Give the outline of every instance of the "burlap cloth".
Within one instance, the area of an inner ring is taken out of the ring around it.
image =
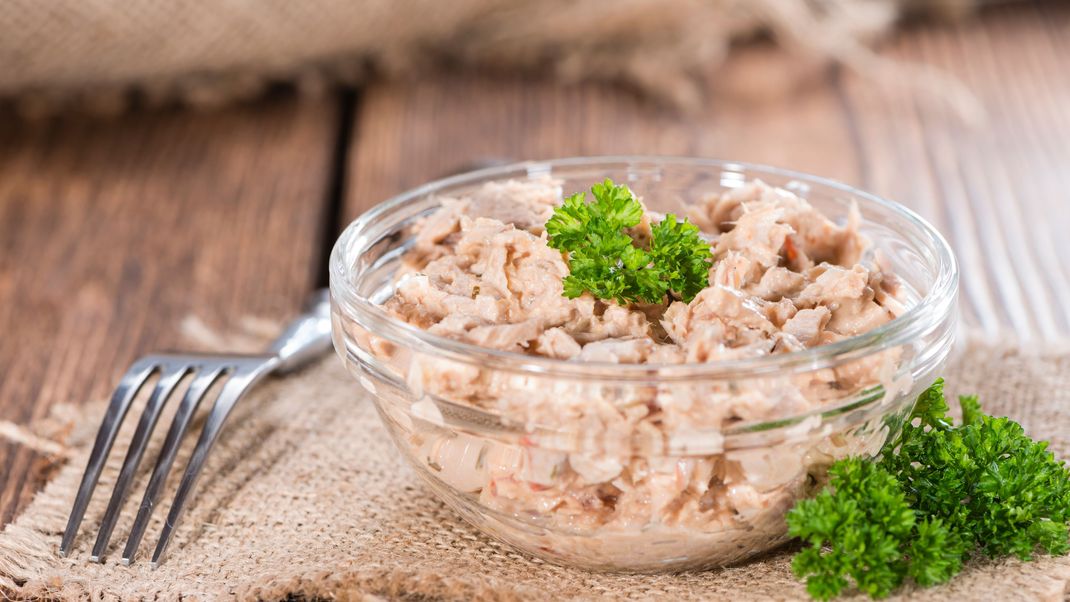
[[[699,102],[696,73],[707,73],[719,63],[731,43],[765,31],[784,44],[836,60],[889,28],[906,12],[942,15],[962,13],[982,0],[301,0],[138,0],[6,0],[0,6],[0,97],[13,97],[26,112],[45,113],[65,108],[117,111],[133,100],[151,104],[179,99],[210,104],[252,95],[275,82],[297,83],[314,88],[336,81],[356,83],[373,73],[418,74],[447,65],[506,71],[548,72],[561,78],[622,81],[681,106]]]
[[[117,561],[137,501],[132,499],[112,541],[111,555],[103,565],[88,562],[88,553],[108,494],[95,496],[71,559],[60,559],[55,552],[97,423],[100,405],[72,417],[78,422],[68,438],[69,461],[24,512],[0,534],[0,593],[16,598],[91,596],[95,599],[192,599],[309,597],[351,599],[366,598],[540,600],[613,598],[766,600],[804,598],[805,590],[789,573],[790,548],[735,568],[671,575],[610,575],[569,569],[534,560],[481,535],[433,498],[392,447],[371,402],[333,356],[298,375],[266,384],[246,400],[214,452],[186,518],[178,530],[168,560],[154,571],[146,560],[161,519],[159,511],[136,564],[126,568]],[[954,392],[980,392],[988,411],[1018,418],[1034,436],[1049,439],[1058,455],[1070,452],[1070,353],[1028,354],[973,345],[945,373]],[[1063,600],[1070,582],[1070,557],[1032,561],[973,562],[951,585],[901,595],[922,600]],[[109,492],[122,458],[116,453],[101,480],[101,491]]]

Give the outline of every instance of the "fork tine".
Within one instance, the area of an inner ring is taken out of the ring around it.
[[[122,555],[122,564],[129,565],[135,555],[169,473],[172,467],[183,437],[199,405],[210,387],[223,372],[223,367],[217,367],[197,374],[186,392],[174,417],[147,487]]]
[[[161,365],[161,375],[141,415],[122,466],[90,556],[90,561],[99,562],[102,558],[124,502],[128,495],[131,483],[142,458],[163,407],[180,381],[189,371],[188,365]]]
[[[88,504],[119,429],[135,396],[149,376],[156,370],[157,360],[151,356],[136,361],[124,375],[114,392],[97,435],[82,478],[71,514],[64,532],[59,551],[61,556],[67,556],[70,550],[87,508]]]
[[[248,364],[237,369],[224,386],[210,413],[186,468],[165,522],[157,545],[150,564],[157,566],[162,558],[180,518],[187,498],[194,486],[209,452],[233,407],[256,382],[273,367],[270,363]]]

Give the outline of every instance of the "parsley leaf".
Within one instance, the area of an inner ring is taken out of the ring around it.
[[[906,549],[906,554],[910,561],[907,574],[918,584],[926,587],[947,582],[960,571],[967,545],[938,518],[917,521],[914,538]]]
[[[898,438],[885,449],[879,463],[851,457],[831,465],[829,487],[812,500],[799,501],[787,516],[789,532],[811,544],[793,559],[794,574],[806,579],[808,592],[815,598],[829,599],[852,585],[876,598],[886,596],[907,578],[924,587],[945,582],[960,571],[964,560],[976,549],[992,557],[1012,555],[1029,560],[1038,551],[1059,555],[1070,551],[1070,470],[1047,450],[1047,442],[1034,442],[1014,420],[985,416],[976,396],[959,397],[964,421],[954,426],[943,391],[943,380],[938,380],[920,395]]]
[[[653,303],[662,302],[667,294],[673,293],[688,302],[708,284],[708,274],[712,252],[708,243],[701,238],[698,228],[686,220],[678,221],[672,213],[651,228],[651,241],[648,249],[640,248],[626,231],[639,225],[643,216],[643,207],[628,188],[606,179],[603,183],[596,184],[590,189],[595,201],[588,203],[584,192],[571,195],[556,209],[546,225],[549,246],[567,253],[570,273],[564,280],[564,296],[574,298],[588,292],[601,299],[613,299],[620,303],[643,301]]]
[[[895,473],[913,507],[922,515],[940,518],[952,529],[993,558],[1012,554],[1026,561],[1038,550],[1051,554],[1065,554],[1070,548],[1067,524],[1070,519],[1070,470],[1047,450],[1047,442],[1034,442],[1019,424],[1007,418],[996,418],[983,414],[976,396],[960,397],[964,423],[952,427],[948,416],[936,416],[931,406],[919,426],[905,425],[902,441],[896,453],[887,453],[880,463]],[[922,396],[939,397],[939,405],[947,409],[942,392],[935,384]]]
[[[950,425],[946,416],[949,409],[943,393],[944,383],[943,378],[938,378],[934,383],[921,393],[916,402],[911,417],[919,419],[922,426],[928,426],[932,428],[947,429]]]
[[[810,547],[796,554],[791,567],[796,576],[806,579],[808,592],[815,598],[825,600],[836,596],[852,583],[860,590],[874,597],[886,597],[909,575],[920,583],[932,584],[946,581],[961,568],[961,547],[954,535],[939,521],[918,521],[895,477],[876,464],[860,458],[847,458],[831,465],[829,487],[813,499],[800,501],[787,515],[789,533],[809,543]]]
[[[712,252],[709,243],[699,237],[699,228],[686,220],[678,222],[675,215],[670,213],[660,222],[651,227],[652,237],[650,248],[650,254],[655,266],[658,266],[662,279],[667,281],[669,288],[688,301],[692,299],[708,285],[708,277]]]

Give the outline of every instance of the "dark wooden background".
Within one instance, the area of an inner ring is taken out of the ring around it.
[[[808,86],[792,85],[797,65],[767,50],[750,51],[730,64],[731,84],[713,80],[709,103],[697,114],[679,115],[611,87],[559,85],[542,81],[446,76],[422,82],[382,83],[312,99],[283,94],[214,112],[172,111],[132,114],[113,119],[62,118],[45,123],[28,123],[0,115],[0,420],[23,426],[46,416],[55,403],[79,404],[106,396],[131,360],[151,350],[182,347],[179,323],[191,314],[220,329],[246,315],[281,321],[295,313],[307,293],[322,284],[322,264],[339,228],[375,202],[478,159],[532,159],[591,154],[682,154],[760,162],[826,175],[883,194],[918,209],[948,234],[963,264],[963,313],[966,324],[990,336],[1014,336],[1026,341],[1058,340],[1070,333],[1070,104],[1070,4],[1050,2],[994,8],[959,26],[913,25],[883,47],[883,57],[933,64],[967,84],[987,111],[981,127],[968,127],[941,103],[935,90],[908,89],[899,81],[873,82],[836,68],[821,72]],[[5,524],[30,500],[48,474],[49,458],[0,439],[0,525]]]

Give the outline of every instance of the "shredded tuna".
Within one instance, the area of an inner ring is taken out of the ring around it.
[[[690,207],[688,214],[709,236],[715,259],[710,271],[710,286],[688,303],[673,301],[660,307],[622,306],[585,295],[574,300],[562,297],[562,280],[569,271],[563,254],[547,246],[543,226],[563,194],[560,185],[549,180],[524,182],[489,183],[468,197],[442,200],[442,207],[419,224],[408,264],[413,269],[386,306],[397,317],[434,333],[493,348],[563,359],[641,363],[709,362],[734,357],[787,352],[831,342],[835,335],[850,336],[878,327],[903,311],[894,280],[872,265],[859,264],[867,242],[858,232],[859,216],[853,209],[844,225],[837,225],[793,193],[755,181]],[[648,237],[650,221],[662,216],[649,211],[631,234],[641,241]],[[606,351],[614,347],[633,349],[627,353]],[[587,347],[610,339],[606,345]]]
[[[784,323],[783,331],[792,336],[805,346],[811,346],[820,341],[821,334],[831,317],[831,312],[827,307],[819,306],[815,309],[804,309],[799,311],[790,319]]]
[[[713,363],[799,351],[837,342],[881,326],[905,311],[899,280],[869,257],[857,210],[850,211],[842,224],[832,221],[796,194],[755,181],[692,205],[683,213],[700,227],[714,254],[707,287],[692,299],[626,306],[590,297],[564,298],[562,280],[569,273],[565,256],[548,246],[543,226],[565,191],[554,180],[490,183],[462,198],[442,199],[441,207],[414,228],[414,240],[386,310],[397,319],[441,336],[492,349],[565,361],[660,366]],[[614,386],[611,380],[537,379],[470,363],[423,358],[404,365],[408,351],[372,340],[374,352],[405,367],[404,377],[412,389],[493,413],[528,432],[575,433],[575,438],[529,435],[516,445],[489,438],[414,429],[413,452],[439,477],[499,512],[540,516],[573,533],[597,532],[606,541],[667,529],[685,529],[689,537],[733,538],[754,528],[753,537],[782,537],[784,513],[806,484],[808,466],[836,451],[807,451],[795,445],[725,451],[717,433],[736,424],[807,414],[855,389],[892,380],[899,353],[893,349],[830,368],[773,378]],[[649,210],[630,234],[641,244],[650,238],[650,223],[663,217]],[[796,426],[803,433],[822,424],[817,417]],[[568,451],[578,440],[598,444]]]

